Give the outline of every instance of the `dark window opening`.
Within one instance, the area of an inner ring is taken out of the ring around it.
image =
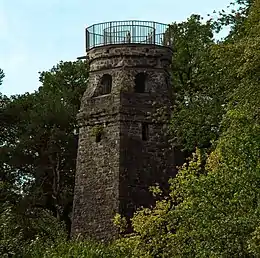
[[[143,141],[147,141],[148,139],[148,124],[146,123],[142,123],[142,139]]]
[[[100,142],[101,140],[101,132],[98,132],[96,135],[96,143]]]
[[[165,78],[165,82],[168,88],[169,84],[169,79],[167,75]]]
[[[147,77],[145,73],[138,73],[135,77],[135,87],[134,89],[136,93],[144,93],[146,89],[146,77]]]
[[[101,90],[100,95],[110,94],[111,93],[112,85],[112,76],[108,74],[106,74],[102,76],[101,81]]]

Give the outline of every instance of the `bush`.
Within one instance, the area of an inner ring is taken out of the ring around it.
[[[63,241],[52,243],[45,242],[40,239],[37,239],[28,246],[29,247],[26,252],[23,253],[23,257],[28,258],[62,258],[70,257],[85,258],[107,258],[128,257],[123,255],[118,248],[114,248],[111,246],[106,246],[100,243],[96,243],[92,241]]]

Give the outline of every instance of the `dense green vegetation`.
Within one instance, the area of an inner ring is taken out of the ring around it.
[[[19,249],[38,237],[49,239],[57,239],[56,234],[69,234],[70,226],[70,215],[72,207],[72,202],[77,146],[77,132],[76,115],[79,109],[81,96],[85,90],[88,76],[88,68],[84,62],[61,62],[49,71],[40,73],[41,87],[34,93],[15,96],[8,98],[2,97],[3,102],[0,113],[1,123],[0,138],[1,142],[0,155],[1,185],[1,212],[0,216],[1,238],[1,247],[5,253],[16,253],[16,249]]]
[[[69,234],[77,144],[77,127],[75,118],[80,104],[80,99],[87,86],[88,70],[87,64],[81,61],[75,62],[61,62],[49,71],[40,74],[41,86],[35,93],[9,97],[1,95],[0,116],[0,251],[1,257],[196,257],[260,257],[260,86],[260,0],[237,0],[227,11],[219,13],[217,18],[206,20],[197,15],[193,15],[184,22],[171,24],[170,28],[175,36],[173,40],[174,51],[172,71],[175,104],[173,108],[169,131],[173,146],[186,152],[187,161],[180,169],[177,177],[170,180],[170,191],[168,196],[161,196],[155,207],[138,211],[132,219],[133,233],[123,236],[115,242],[108,246],[96,243],[71,241],[67,240]],[[227,25],[231,26],[231,31],[225,39],[218,41],[214,40],[214,33]],[[155,195],[162,195],[159,187],[151,187]],[[0,84],[4,83],[4,73],[0,69]],[[116,217],[116,224],[121,225],[124,218]]]

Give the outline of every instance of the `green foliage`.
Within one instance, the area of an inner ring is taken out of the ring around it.
[[[197,15],[193,15],[186,21],[178,24],[176,23],[170,26],[174,50],[172,72],[175,95],[175,104],[173,109],[170,130],[174,144],[189,152],[194,151],[196,147],[210,149],[212,145],[218,138],[221,133],[221,122],[223,117],[226,113],[228,104],[234,93],[240,83],[240,79],[237,72],[244,63],[244,48],[250,46],[257,49],[257,44],[250,44],[242,43],[242,39],[246,41],[248,30],[248,14],[253,1],[250,0],[246,1],[237,1],[229,6],[233,11],[231,12],[222,10],[217,21],[209,20],[203,22],[203,18]],[[213,33],[217,27],[221,28],[226,25],[232,26],[231,31],[227,39],[221,42],[214,42]]]
[[[114,222],[113,220],[114,225],[118,227],[120,232],[120,233],[124,233],[126,231],[127,227],[127,222],[126,218],[121,216],[120,214],[116,214],[114,218]]]
[[[101,258],[99,257],[108,258],[124,257],[121,254],[113,250],[111,247],[89,241],[63,241],[52,243],[44,242],[40,238],[30,245],[28,249],[23,253],[23,257],[28,258],[67,258],[71,257],[88,258]]]
[[[170,132],[173,136],[173,143],[185,150],[192,151],[197,147],[204,148],[210,146],[212,141],[217,139],[219,132],[219,124],[224,112],[223,105],[226,100],[225,87],[221,84],[222,68],[213,56],[214,52],[213,50],[216,45],[213,39],[213,25],[211,21],[203,22],[203,18],[197,15],[192,15],[188,20],[179,24],[175,23],[170,26],[171,34],[174,35],[173,40],[173,45],[174,51],[172,69],[173,85],[175,94],[174,99],[174,105],[172,115]]]
[[[22,253],[31,248],[32,243],[38,239],[41,239],[42,242],[51,243],[58,241],[66,241],[66,233],[64,225],[60,224],[48,211],[41,209],[24,209],[24,207],[19,207],[10,204],[6,202],[1,208],[0,219],[0,257],[19,257],[23,256]]]
[[[97,125],[93,127],[91,131],[91,136],[96,137],[99,135],[102,135],[104,132],[104,127],[101,125]]]
[[[5,75],[2,69],[0,67],[0,86],[2,84],[3,80],[3,79],[5,76]]]
[[[40,78],[42,85],[36,93],[13,96],[9,99],[3,98],[0,114],[1,122],[0,131],[0,177],[1,187],[0,191],[1,203],[1,218],[4,234],[2,246],[8,252],[20,253],[18,249],[39,237],[43,240],[43,235],[48,235],[45,239],[52,239],[50,231],[60,232],[55,225],[60,222],[65,223],[67,235],[70,231],[70,220],[72,203],[78,132],[76,118],[80,105],[80,100],[86,88],[88,73],[88,68],[85,62],[61,62],[49,71],[41,73]]]
[[[21,180],[22,178],[23,192],[27,197],[26,202],[28,206],[46,208],[59,220],[65,221],[69,231],[70,224],[70,220],[69,216],[71,211],[76,158],[77,146],[77,127],[76,116],[80,106],[80,100],[86,88],[86,84],[88,76],[88,70],[85,62],[62,62],[49,71],[41,73],[40,78],[42,85],[37,92],[14,97],[10,103],[5,109],[5,115],[7,123],[7,130],[11,128],[12,135],[8,141],[0,148],[3,154],[2,165],[4,173],[14,174]]]
[[[229,30],[230,28],[230,32],[228,35],[225,40],[228,41],[234,41],[244,36],[245,36],[245,23],[248,17],[249,12],[254,0],[234,0],[236,1],[232,1],[227,7],[226,10],[222,9],[218,14],[218,19],[213,22],[215,30],[218,32],[222,29],[228,26]]]

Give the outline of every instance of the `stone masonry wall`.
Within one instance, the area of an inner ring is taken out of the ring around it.
[[[118,236],[118,231],[113,225],[112,221],[116,212],[129,216],[140,206],[150,206],[154,201],[148,191],[149,186],[157,182],[166,183],[168,176],[172,175],[173,157],[163,133],[164,122],[158,123],[153,119],[158,107],[170,108],[170,90],[168,69],[171,62],[171,50],[165,47],[150,45],[132,44],[126,45],[113,45],[94,48],[88,52],[88,56],[90,64],[90,73],[88,87],[84,94],[78,118],[80,129],[73,211],[72,236],[80,235],[97,239],[110,240]],[[112,75],[112,89],[110,94],[98,96],[101,78],[105,74]],[[146,74],[146,89],[144,93],[134,93],[135,75],[142,72]],[[144,122],[148,129],[146,140],[142,139],[142,129]],[[96,142],[96,134],[101,131],[100,141]]]

